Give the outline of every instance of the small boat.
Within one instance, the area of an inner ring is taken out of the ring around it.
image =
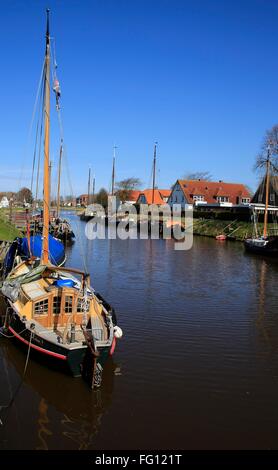
[[[266,166],[265,185],[265,199],[264,216],[264,220],[263,235],[259,237],[256,221],[256,215],[255,210],[253,215],[255,235],[251,238],[244,239],[244,244],[246,251],[258,255],[264,255],[269,256],[278,257],[278,235],[268,235],[268,218],[269,202],[270,176],[271,158],[271,149],[269,143],[267,150]]]
[[[75,237],[75,235],[68,220],[64,219],[59,218],[61,217],[55,217],[51,223],[50,229],[53,236],[58,239],[65,243],[68,241],[72,241]]]
[[[272,236],[262,237],[264,236],[256,238],[248,239],[247,238],[244,242],[245,247],[246,251],[256,254],[269,256],[278,257],[278,236]]]
[[[225,241],[227,238],[228,237],[224,234],[220,234],[216,236],[215,239],[219,241]]]
[[[55,266],[52,250],[53,239],[49,235],[49,209],[50,205],[49,182],[49,151],[50,101],[50,53],[49,10],[47,10],[47,18],[45,63],[42,87],[44,99],[43,107],[44,113],[44,172],[43,187],[44,191],[43,208],[43,231],[42,236],[23,240],[22,244],[26,249],[27,256],[18,259],[16,265],[12,267],[2,284],[1,291],[8,305],[5,321],[5,327],[16,341],[39,358],[44,360],[48,366],[68,370],[75,377],[82,375],[92,388],[101,386],[102,373],[106,359],[114,352],[117,339],[122,336],[122,330],[118,327],[114,309],[90,286],[90,277],[88,273],[74,268]],[[63,245],[56,241],[54,246]],[[32,245],[35,251],[31,251]]]

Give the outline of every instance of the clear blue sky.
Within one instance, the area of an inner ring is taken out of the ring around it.
[[[1,45],[0,170],[0,190],[17,190],[20,185],[30,183],[31,146],[26,145],[34,101],[44,53],[45,7],[51,7],[51,35],[55,37],[59,79],[61,84],[64,128],[72,184],[75,193],[86,192],[88,168],[90,164],[96,176],[97,188],[110,185],[113,142],[118,146],[116,175],[118,180],[130,176],[139,176],[143,181],[145,187],[149,185],[154,141],[158,140],[158,185],[167,189],[178,177],[193,171],[210,171],[215,179],[246,183],[254,188],[257,180],[252,167],[265,131],[278,121],[278,0],[68,0],[23,0],[2,1],[0,37]],[[57,122],[53,114],[52,125],[52,159],[56,162],[58,150]],[[63,192],[70,192],[65,182]]]

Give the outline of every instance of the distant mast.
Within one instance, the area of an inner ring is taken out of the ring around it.
[[[154,204],[154,195],[155,191],[156,175],[156,158],[157,142],[155,142],[154,149],[153,166],[153,178],[152,195],[152,204]]]
[[[115,164],[116,152],[116,148],[117,148],[114,144],[113,151],[113,156],[112,173],[112,196],[114,196],[115,188]]]
[[[49,23],[49,9],[47,9],[46,45],[45,58],[44,90],[44,164],[43,207],[43,234],[42,253],[42,257],[41,264],[47,265],[49,261],[49,204],[50,200],[49,187],[49,145],[50,111],[50,46]]]
[[[91,204],[90,203],[90,199],[91,183],[91,168],[89,168],[88,183],[88,200],[87,205]]]
[[[267,236],[268,215],[269,195],[270,172],[270,145],[268,145],[267,150],[266,172],[266,192],[265,207],[264,222],[263,237],[266,238]]]
[[[92,198],[92,203],[94,203],[95,193],[95,175],[93,178],[93,183]]]

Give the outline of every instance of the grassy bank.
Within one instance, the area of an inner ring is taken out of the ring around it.
[[[215,237],[220,234],[225,234],[229,238],[234,240],[243,241],[247,237],[252,236],[253,232],[253,225],[251,222],[237,221],[218,220],[206,219],[195,219],[194,224],[193,231],[195,235],[200,235],[204,236]],[[261,222],[258,226],[258,231],[261,235],[263,231],[263,225]],[[269,223],[269,233],[272,233],[272,230],[274,230],[274,224]]]
[[[13,241],[15,237],[20,236],[22,235],[20,231],[12,224],[9,222],[5,215],[1,210],[0,212],[0,240],[5,241]]]

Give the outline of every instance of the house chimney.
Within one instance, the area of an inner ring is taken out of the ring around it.
[[[224,181],[220,180],[219,179],[219,183],[222,183]]]

